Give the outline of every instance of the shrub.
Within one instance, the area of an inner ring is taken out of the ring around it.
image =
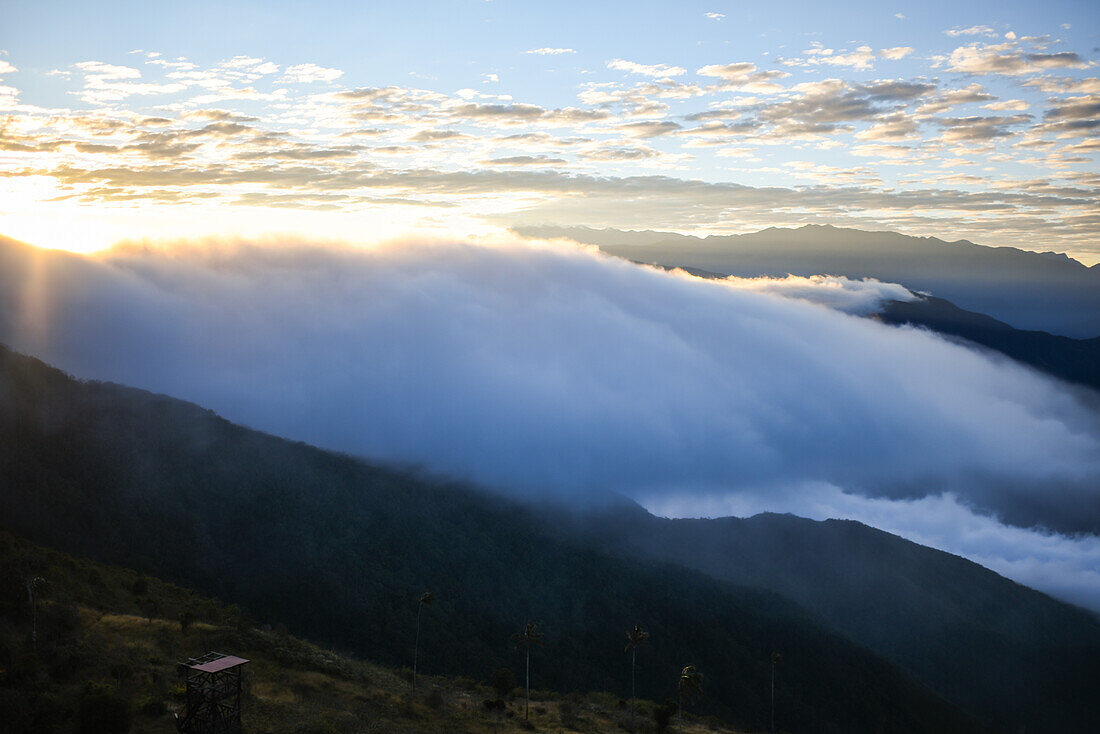
[[[308,723],[299,725],[296,730],[296,734],[338,734],[335,727],[326,717],[317,717]]]
[[[111,691],[98,687],[91,687],[83,693],[79,703],[77,721],[79,734],[128,734],[132,723],[132,708],[129,700]]]
[[[168,706],[162,698],[154,696],[148,696],[139,701],[136,707],[137,712],[145,716],[156,717],[162,716],[168,713]]]
[[[510,697],[516,685],[514,672],[509,668],[499,668],[493,672],[490,683],[501,699]]]
[[[655,707],[653,711],[654,720],[658,734],[660,734],[666,731],[677,708],[676,703],[670,700],[663,705]]]
[[[559,716],[561,725],[566,728],[577,728],[579,723],[578,710],[575,700],[573,696],[569,696],[561,701],[559,705]]]

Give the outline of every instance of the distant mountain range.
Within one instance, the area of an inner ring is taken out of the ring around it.
[[[1085,721],[1097,712],[1079,708],[1084,691],[1063,701],[1065,682],[1052,686],[1041,677],[1059,674],[1050,669],[1051,652],[1058,649],[1057,660],[1092,677],[1100,673],[1096,616],[1074,609],[959,557],[919,545],[854,521],[832,520],[817,522],[789,515],[763,514],[751,518],[669,519],[654,517],[639,507],[586,515],[576,523],[586,538],[598,548],[619,555],[675,562],[731,583],[774,591],[799,603],[857,643],[877,652],[973,713],[1009,732],[1025,721],[1030,732],[1061,729],[1039,711],[1056,707],[1071,720]]]
[[[911,324],[926,327],[942,334],[961,338],[994,350],[1067,381],[1091,387],[1100,391],[1100,336],[1089,339],[1075,339],[1032,330],[1020,330],[986,315],[964,310],[944,299],[927,295],[911,301],[889,301],[876,316],[883,322],[893,324]]]
[[[947,300],[928,295],[914,294],[912,301],[887,301],[871,316],[883,323],[924,327],[940,334],[993,350],[1066,381],[1100,390],[1100,337],[1077,339],[1036,331],[1020,330],[987,315],[964,310]],[[725,278],[724,274],[687,266],[678,268],[701,278]]]
[[[79,382],[38,361],[0,348],[0,522],[6,530],[95,559],[125,564],[197,587],[299,633],[394,665],[408,662],[416,598],[426,587],[434,592],[432,671],[481,677],[515,661],[507,637],[532,619],[541,622],[551,644],[532,662],[537,686],[620,691],[624,680],[623,632],[637,622],[651,631],[654,641],[639,657],[639,691],[659,699],[681,666],[691,661],[707,674],[706,698],[699,708],[751,729],[767,727],[769,658],[774,649],[785,654],[777,685],[784,729],[803,732],[960,732],[981,730],[1087,732],[1100,717],[1100,625],[1095,616],[1003,579],[980,566],[850,522],[817,523],[787,516],[701,521],[659,519],[628,503],[610,503],[595,515],[516,504],[469,488],[371,464],[242,428],[192,404],[116,385]]]
[[[1081,338],[1100,337],[1100,265],[1088,267],[1062,254],[1032,252],[1009,247],[986,247],[963,240],[950,243],[933,237],[913,237],[891,232],[871,232],[827,226],[809,225],[796,229],[771,228],[751,234],[699,238],[671,233],[570,227],[532,226],[514,228],[521,235],[545,238],[562,237],[597,246],[607,253],[646,263],[695,268],[740,277],[829,274],[858,278],[869,277],[896,283],[951,301],[962,309],[987,314],[1018,329],[1044,331],[1051,334]]]

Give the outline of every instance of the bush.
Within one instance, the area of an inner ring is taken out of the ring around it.
[[[143,715],[151,717],[158,717],[163,716],[168,713],[168,706],[162,698],[153,696],[147,696],[138,703],[136,708],[137,712]]]
[[[578,708],[574,696],[569,696],[561,701],[559,705],[559,716],[561,725],[566,728],[577,728],[579,723]]]
[[[322,717],[318,717],[306,724],[299,725],[296,730],[296,734],[337,734],[336,727],[326,718]]]
[[[77,717],[79,734],[128,734],[132,724],[132,709],[130,701],[108,690],[97,687],[92,687],[84,692],[80,700]]]
[[[508,698],[516,686],[515,676],[513,671],[509,668],[499,668],[493,672],[490,683],[501,699]]]
[[[653,713],[654,720],[658,734],[660,734],[666,731],[677,708],[676,703],[670,700],[663,705],[654,708]]]

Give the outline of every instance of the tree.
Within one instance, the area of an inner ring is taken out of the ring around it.
[[[690,664],[684,667],[680,675],[677,687],[678,691],[678,729],[682,733],[683,698],[687,697],[690,703],[700,696],[702,692],[701,687],[703,676],[698,671],[695,666]]]
[[[28,594],[28,599],[32,609],[32,645],[34,650],[37,651],[37,603],[39,594],[46,584],[45,578],[38,576],[27,579],[26,586]]]
[[[631,652],[631,668],[632,678],[631,701],[631,718],[630,731],[634,733],[635,725],[636,689],[635,685],[636,679],[635,673],[636,651],[638,647],[645,644],[649,641],[650,637],[649,633],[641,629],[638,625],[634,625],[633,629],[627,632],[627,644],[624,650]]]
[[[161,610],[160,605],[155,599],[147,597],[141,600],[139,605],[144,615],[147,619],[147,623],[151,624],[153,618],[159,614]]]
[[[775,732],[774,711],[774,678],[776,665],[783,663],[781,654],[777,652],[773,652],[771,658],[771,731]]]
[[[544,634],[537,631],[537,623],[527,623],[522,634],[512,634],[512,641],[514,648],[518,650],[522,647],[525,651],[526,665],[525,698],[525,721],[528,720],[530,689],[530,651],[532,645],[541,647],[545,646]]]
[[[431,606],[434,602],[434,598],[430,591],[425,591],[420,597],[418,604],[418,608],[416,630],[416,634],[414,646],[414,659],[412,679],[412,685],[414,692],[416,687],[417,663],[420,627],[421,612],[425,606]]]

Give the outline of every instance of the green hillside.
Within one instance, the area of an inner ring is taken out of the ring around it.
[[[545,528],[537,510],[244,429],[191,404],[118,386],[79,382],[35,360],[5,351],[0,353],[0,517],[10,531],[82,556],[137,568],[245,607],[257,618],[286,625],[292,633],[391,665],[408,665],[413,642],[417,598],[426,587],[438,600],[426,616],[421,642],[432,652],[422,670],[483,679],[500,667],[518,667],[520,659],[507,641],[529,621],[539,621],[548,645],[532,655],[533,686],[562,690],[628,692],[629,676],[622,640],[625,630],[638,623],[652,633],[652,643],[639,655],[638,695],[660,699],[683,665],[691,662],[706,674],[709,688],[697,711],[749,729],[768,725],[770,654],[779,649],[786,660],[775,693],[785,703],[779,724],[798,732],[973,732],[975,721],[883,660],[821,625],[806,611],[778,595],[731,586],[677,565],[619,559],[561,540]]]
[[[408,670],[389,669],[310,644],[187,589],[125,569],[81,560],[0,532],[0,732],[141,732],[170,734],[176,731],[174,714],[184,708],[183,684],[175,663],[210,650],[229,651],[250,660],[245,669],[242,723],[246,731],[280,734],[350,734],[354,732],[465,732],[469,734],[537,730],[581,733],[613,731],[630,722],[627,702],[609,693],[567,694],[535,689],[530,710],[531,729],[523,724],[523,695],[518,687],[503,694],[484,681],[437,676],[421,677],[413,694]],[[685,715],[685,732],[733,732],[712,718],[697,718],[689,708]],[[636,703],[638,731],[656,731],[656,703],[642,700]],[[32,610],[25,589],[27,579],[37,578],[37,644],[32,645]]]

